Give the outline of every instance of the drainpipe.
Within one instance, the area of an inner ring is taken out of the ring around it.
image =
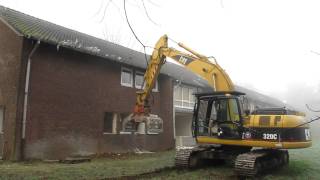
[[[39,39],[28,56],[28,60],[27,64],[26,75],[25,87],[24,98],[23,115],[22,128],[22,139],[24,142],[26,132],[26,128],[27,110],[28,103],[29,87],[30,76],[31,64],[31,58],[32,56],[35,52],[39,46],[40,45],[40,41]],[[24,145],[24,143],[22,146],[22,150]],[[23,152],[20,153],[23,154]]]
[[[173,132],[175,143],[176,141],[176,124],[175,122],[176,118],[175,120],[176,115],[175,102],[175,92],[174,94],[175,90],[176,87],[174,86],[176,86],[174,82],[173,85],[173,97],[172,102],[173,100],[172,104],[173,102]]]

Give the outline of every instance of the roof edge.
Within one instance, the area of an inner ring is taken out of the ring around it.
[[[2,22],[11,29],[14,33],[20,37],[24,37],[24,35],[19,32],[13,27],[5,20],[1,17],[0,18],[1,23]]]

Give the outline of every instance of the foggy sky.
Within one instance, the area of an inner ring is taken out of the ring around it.
[[[320,28],[319,24],[320,10],[320,1],[314,0],[305,1],[301,0],[285,0],[281,1],[273,0],[264,1],[248,0],[239,1],[231,0],[201,1],[188,1],[166,0],[158,1],[150,0],[140,1],[127,0],[127,11],[130,23],[139,39],[147,46],[153,46],[159,37],[165,34],[176,41],[182,42],[193,49],[207,56],[214,56],[218,62],[227,72],[236,84],[273,96],[289,104],[306,111],[305,104],[309,104],[313,107],[320,109],[320,75],[319,71],[320,63]],[[0,4],[48,21],[88,34],[134,49],[142,51],[142,47],[132,34],[125,19],[122,0],[102,0],[80,1],[72,0],[64,1],[60,0],[50,1],[26,0],[0,0]],[[151,53],[152,49],[148,48],[146,52]],[[177,47],[172,41],[170,46]]]

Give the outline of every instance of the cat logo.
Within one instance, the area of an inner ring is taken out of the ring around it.
[[[187,63],[188,59],[186,57],[182,56],[180,56],[179,61],[181,63],[185,65]]]
[[[171,57],[176,60],[180,63],[184,65],[188,65],[189,63],[193,61],[193,59],[189,57],[185,56],[178,55],[176,56]]]

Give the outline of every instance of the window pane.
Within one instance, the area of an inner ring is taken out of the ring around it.
[[[194,94],[195,92],[193,88],[189,89],[189,100],[190,102],[194,102],[195,101],[194,98]]]
[[[104,118],[104,125],[103,132],[108,133],[112,133],[113,125],[112,127],[113,123],[113,113],[109,112],[106,112]]]
[[[188,88],[184,87],[182,89],[182,99],[188,101],[189,101],[189,93]]]
[[[217,104],[215,104],[217,113],[217,120],[220,121],[229,121],[228,108],[227,100],[223,99],[218,101],[217,100]]]
[[[182,104],[182,101],[175,101],[175,106],[180,106],[181,108]]]
[[[193,108],[195,103],[196,99],[194,95],[194,94],[197,90],[197,89],[190,86],[183,85],[181,86],[176,85],[174,89],[174,96],[176,101],[183,101],[182,106],[184,108]],[[175,103],[176,106],[179,103]]]
[[[128,84],[132,85],[132,72],[130,70],[122,69],[121,78],[122,83],[124,84]]]
[[[208,131],[209,130],[205,127],[208,127],[208,122],[205,120],[207,120],[206,116],[207,112],[208,102],[207,100],[201,100],[199,106],[198,117],[197,122],[198,120],[198,131],[199,135],[203,135],[207,133]]]
[[[135,78],[135,87],[141,89],[142,87],[142,85],[144,78],[143,74],[139,73],[136,73]]]
[[[182,95],[181,91],[182,91],[181,87],[177,86],[174,88],[175,98],[175,100],[182,100]]]
[[[185,107],[189,107],[189,103],[187,102],[183,102],[183,106]]]
[[[193,108],[195,103],[189,103],[189,107],[192,108]]]
[[[235,121],[239,121],[240,119],[240,115],[239,113],[236,99],[231,99],[230,98],[229,103],[231,114],[231,120]]]
[[[210,119],[216,121],[217,119],[217,114],[216,105],[218,104],[217,101],[211,101],[212,104],[210,116]]]

